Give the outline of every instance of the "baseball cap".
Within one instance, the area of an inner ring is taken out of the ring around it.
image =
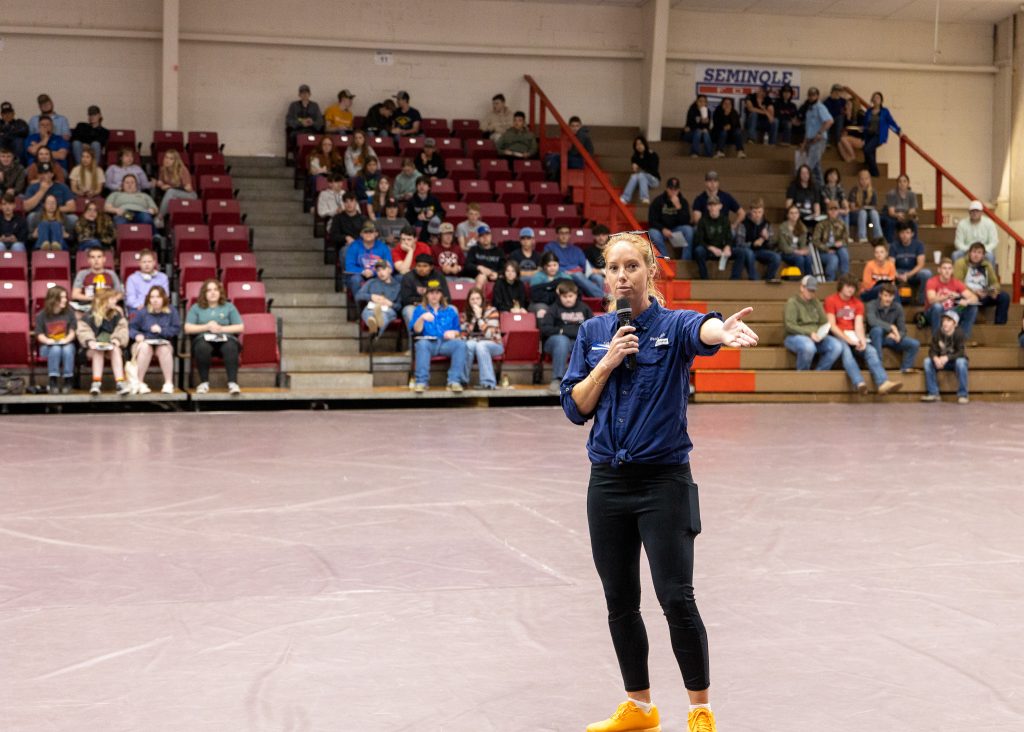
[[[382,269],[390,266],[386,259],[382,258],[377,260],[374,264],[374,268],[378,269]]]
[[[363,224],[361,229],[361,233],[371,232],[376,233],[377,229],[376,225],[372,221],[368,221]]]
[[[805,275],[800,281],[800,285],[811,291],[816,291],[818,284],[817,278],[813,275]]]
[[[430,220],[428,224],[427,229],[428,234],[435,235],[440,234],[440,230],[441,222],[436,216]]]
[[[307,92],[311,92],[309,85],[305,84],[301,84],[299,88],[299,93]]]
[[[424,141],[424,148],[436,148],[436,139],[428,137]]]
[[[477,234],[482,234],[492,232],[490,226],[484,223],[485,224],[480,224],[477,228]]]
[[[440,280],[432,279],[428,281],[426,289],[427,292],[432,291],[443,291],[441,287]]]
[[[52,102],[52,101],[48,94],[44,93],[37,96],[37,103],[41,105],[48,102]]]
[[[433,263],[433,259],[431,255],[426,253],[422,253],[415,256],[415,263]]]
[[[681,188],[681,183],[679,177],[670,177],[666,183],[666,188],[677,189]]]
[[[344,97],[345,98],[354,99],[355,95],[347,89],[344,89],[339,92],[338,97],[340,98]]]
[[[948,310],[943,313],[943,318],[947,318],[953,320],[954,324],[959,324],[959,313],[955,310]]]
[[[87,110],[87,114],[90,116],[95,115],[100,115],[102,110],[96,105],[90,105]]]
[[[831,88],[831,92],[842,91],[844,89],[843,85],[838,83],[834,83]]]
[[[53,173],[53,167],[51,163],[45,162],[39,164],[37,170],[38,173],[48,173],[46,172]]]
[[[522,227],[519,232],[519,238],[535,238],[535,233],[533,229],[529,227]]]
[[[969,211],[983,211],[984,207],[982,203],[978,200],[972,200],[968,208]]]
[[[4,101],[0,106],[0,113],[13,113],[14,111],[13,105],[8,101]]]
[[[712,170],[710,170],[705,173],[705,181],[712,180],[718,180],[719,176],[717,172]]]
[[[450,222],[445,222],[440,225],[439,229],[439,233],[443,234],[448,233],[454,233],[455,228]]]
[[[410,98],[408,92],[403,90],[398,92],[393,97],[398,100],[409,100]]]

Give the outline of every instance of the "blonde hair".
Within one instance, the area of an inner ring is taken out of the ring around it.
[[[107,318],[119,313],[115,303],[118,296],[118,292],[112,288],[100,290],[96,293],[93,300],[90,313],[94,324],[98,326]]]
[[[635,232],[624,232],[611,235],[602,249],[602,255],[606,257],[611,248],[620,243],[626,243],[633,247],[641,257],[648,270],[647,295],[654,298],[663,307],[666,303],[666,298],[658,286],[658,281],[660,270],[653,245],[645,236]]]

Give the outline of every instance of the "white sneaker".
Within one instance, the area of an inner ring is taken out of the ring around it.
[[[93,381],[91,386],[89,392],[91,396],[97,396],[101,394],[102,389],[101,382]]]
[[[174,394],[174,385],[170,382],[165,382],[161,390],[161,393],[166,394]]]
[[[742,150],[741,150],[737,153],[737,157],[742,159],[747,157],[746,153]]]
[[[142,395],[151,393],[151,388],[147,384],[143,383],[139,383],[137,387],[136,393]]]
[[[723,158],[725,157],[725,153],[721,151],[718,151],[715,155],[714,157],[719,158]]]
[[[122,380],[123,381],[117,381],[115,385],[115,389],[116,393],[120,396],[125,396],[131,393],[131,388],[126,381]]]
[[[229,382],[227,386],[228,388],[228,393],[233,396],[235,395],[239,395],[241,392],[240,386],[234,382]]]
[[[208,382],[202,382],[196,387],[195,394],[208,394],[210,386]]]

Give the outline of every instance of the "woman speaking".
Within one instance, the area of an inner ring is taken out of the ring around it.
[[[621,328],[614,313],[594,318],[581,326],[561,388],[561,403],[568,418],[579,426],[594,418],[587,449],[592,464],[587,507],[592,551],[607,603],[610,632],[628,697],[608,720],[589,725],[586,732],[660,732],[659,714],[651,699],[648,669],[648,639],[640,612],[640,547],[646,551],[657,596],[669,624],[672,649],[681,670],[690,701],[689,732],[715,732],[715,722],[709,706],[709,659],[707,637],[693,594],[693,544],[700,527],[697,487],[691,477],[686,413],[690,366],[695,356],[715,354],[720,346],[751,347],[756,345],[759,337],[741,321],[752,309],[746,308],[723,321],[720,314],[668,310],[654,282],[658,266],[650,242],[638,234],[612,235],[604,250],[606,276],[616,299],[629,301],[633,320]]]

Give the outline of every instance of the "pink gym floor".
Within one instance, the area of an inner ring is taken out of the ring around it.
[[[571,425],[556,408],[0,417],[4,461],[0,465],[0,729],[9,732],[466,731],[576,732],[610,713],[623,696],[585,526],[586,430]],[[694,405],[690,412],[704,531],[697,543],[696,593],[711,642],[712,699],[721,732],[955,730],[1020,732],[1024,725],[1024,410],[1018,404],[979,403],[968,405]],[[643,608],[651,638],[652,682],[666,732],[685,730],[686,699],[647,574]]]

